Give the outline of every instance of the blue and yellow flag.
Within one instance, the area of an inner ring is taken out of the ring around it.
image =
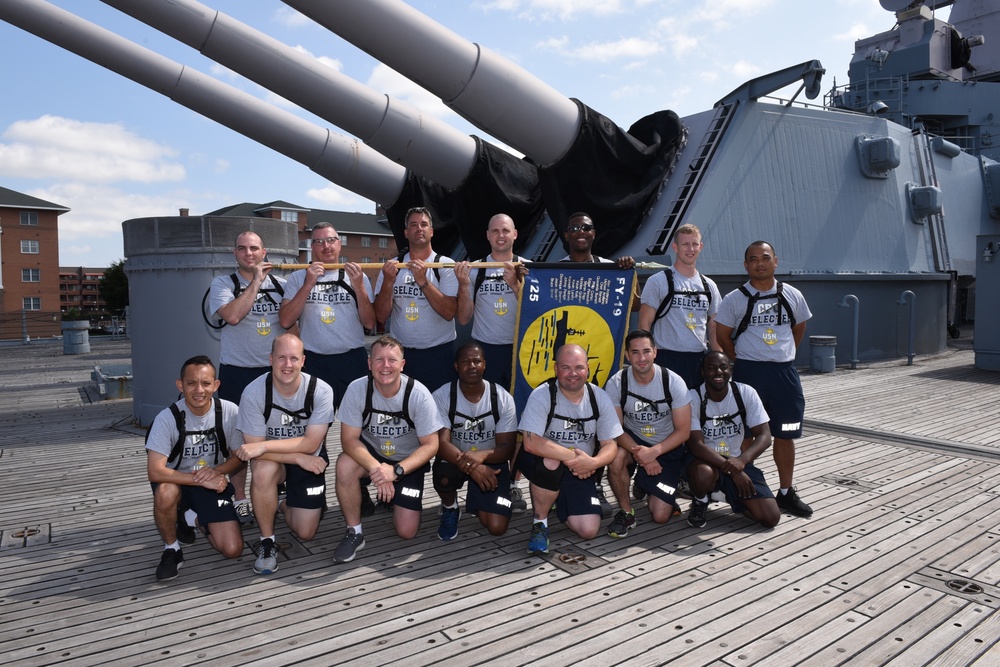
[[[555,375],[555,351],[565,343],[578,344],[588,352],[592,383],[602,387],[609,377],[619,369],[629,322],[631,299],[636,287],[637,278],[634,269],[623,270],[610,263],[588,264],[559,262],[548,264],[532,263],[525,280],[519,304],[513,360],[514,397],[519,414],[533,389]]]

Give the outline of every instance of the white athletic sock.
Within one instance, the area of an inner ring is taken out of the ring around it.
[[[454,509],[458,508],[458,507],[457,499],[453,504],[449,505],[443,505],[444,508],[449,509]]]
[[[267,539],[272,539],[270,540],[274,541],[274,535],[272,534],[271,536],[265,537],[262,534],[261,539],[261,541],[263,541]]]
[[[543,526],[547,528],[548,527],[548,523],[547,516],[546,518],[540,519],[535,518],[533,523],[539,523],[543,525]]]
[[[193,510],[187,509],[184,514],[185,521],[189,527],[195,527],[196,525],[197,514]]]
[[[359,523],[359,524],[355,526],[351,526],[352,530],[357,534],[362,534],[362,524]]]
[[[779,492],[781,495],[785,495],[789,491],[789,487],[779,488]]]
[[[175,540],[173,543],[165,543],[165,549],[171,549],[177,551],[181,551],[181,546],[179,542]]]

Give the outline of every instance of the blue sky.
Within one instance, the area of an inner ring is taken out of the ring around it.
[[[60,265],[105,266],[122,257],[121,222],[130,218],[174,214],[182,207],[195,214],[246,201],[262,202],[281,199],[309,207],[372,212],[375,204],[324,180],[311,170],[114,73],[0,21],[0,75],[6,95],[0,110],[0,185],[72,208],[60,218]],[[822,91],[844,82],[856,39],[890,29],[895,19],[874,0],[517,0],[410,0],[409,4],[458,33],[509,58],[568,97],[578,98],[624,127],[655,110],[672,109],[683,117],[703,110],[748,79],[812,59],[819,59],[827,69]],[[203,3],[322,60],[355,80],[432,113],[466,133],[484,135],[419,87],[277,0],[216,0]],[[215,77],[322,126],[330,125],[166,36],[96,0],[58,0],[52,3],[185,65]]]

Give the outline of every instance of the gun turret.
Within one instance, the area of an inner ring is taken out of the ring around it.
[[[328,2],[324,0],[283,0],[291,6],[439,96],[449,106],[478,127],[518,149],[539,165],[539,178],[546,209],[560,233],[570,213],[583,210],[592,216],[598,231],[593,249],[604,256],[614,254],[636,231],[687,138],[683,125],[674,112],[662,111],[639,120],[625,132],[609,119],[578,101],[568,99],[526,71],[480,45],[468,41],[398,0],[367,0],[363,2]],[[420,44],[420,57],[415,59],[405,45]]]
[[[418,177],[409,179],[400,198],[387,202],[389,221],[400,244],[405,243],[402,233],[405,211],[412,206],[428,206],[434,214],[438,246],[449,252],[460,236],[470,254],[481,256],[490,252],[483,233],[491,216],[499,212],[510,214],[521,231],[530,231],[543,214],[535,167],[478,138],[465,135],[432,116],[355,81],[315,59],[195,0],[150,1],[138,3],[122,0],[104,0],[108,4],[182,42],[356,136],[381,153],[411,169]]]

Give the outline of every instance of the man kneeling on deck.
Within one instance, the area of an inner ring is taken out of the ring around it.
[[[416,535],[420,526],[424,480],[430,461],[438,451],[438,432],[444,427],[431,394],[423,384],[401,373],[405,364],[402,343],[389,336],[383,336],[372,344],[369,360],[369,376],[352,381],[345,392],[340,411],[342,452],[336,462],[336,490],[342,513],[348,526],[345,537],[333,552],[337,563],[350,562],[365,545],[361,519],[361,496],[358,480],[368,476],[377,489],[378,499],[383,503],[392,504],[394,528],[398,536],[409,540]]]
[[[602,517],[600,494],[594,476],[596,471],[614,460],[617,450],[616,440],[623,432],[612,401],[603,390],[588,382],[590,371],[587,353],[580,345],[568,344],[556,350],[556,378],[537,387],[528,398],[519,427],[523,434],[525,450],[519,458],[519,466],[529,480],[534,513],[534,521],[528,546],[528,554],[546,554],[549,548],[548,514],[555,502],[558,518],[583,539],[591,539],[598,534]]]
[[[235,452],[241,459],[252,463],[251,496],[253,511],[261,536],[253,569],[256,574],[271,574],[278,569],[274,524],[277,511],[282,512],[287,525],[300,540],[311,540],[315,535],[326,506],[326,490],[325,471],[329,463],[325,437],[334,418],[333,391],[328,383],[302,372],[305,359],[303,342],[294,334],[283,334],[273,341],[270,357],[271,371],[251,382],[242,393],[238,423],[246,442]],[[281,499],[277,488],[285,484],[287,496]]]
[[[239,520],[232,502],[234,488],[227,477],[244,468],[244,463],[230,452],[241,446],[242,436],[236,428],[237,406],[229,401],[212,398],[219,386],[214,365],[207,356],[196,356],[184,362],[176,385],[183,398],[158,414],[151,427],[146,440],[148,478],[153,489],[155,523],[165,546],[156,574],[157,581],[175,579],[184,561],[181,545],[193,545],[195,518],[205,532],[211,546],[228,558],[237,558],[243,551],[243,538]]]
[[[509,497],[511,481],[509,463],[514,449],[517,426],[516,412],[513,397],[495,383],[484,380],[486,365],[484,350],[478,342],[470,341],[461,345],[456,354],[455,369],[459,378],[436,389],[433,396],[442,419],[448,425],[439,432],[439,450],[433,465],[433,485],[442,500],[442,511],[438,535],[441,540],[450,540],[457,536],[461,512],[457,500],[457,491],[469,480],[465,511],[478,515],[481,524],[493,535],[503,535],[507,530],[512,512],[512,504]]]
[[[629,494],[629,483],[632,471],[636,469],[635,486],[649,496],[648,509],[654,522],[661,524],[670,521],[677,503],[675,494],[684,471],[688,454],[685,444],[689,436],[691,420],[690,396],[684,380],[676,373],[655,363],[658,351],[651,333],[641,329],[630,332],[626,338],[626,354],[630,364],[609,379],[605,387],[625,431],[618,439],[618,451],[609,471],[609,481],[620,508],[608,528],[608,535],[615,538],[624,538],[637,523]]]
[[[726,500],[734,512],[742,512],[768,529],[780,520],[780,510],[760,470],[752,462],[771,446],[772,441],[767,414],[756,391],[748,385],[731,381],[732,364],[727,356],[720,352],[709,352],[702,361],[702,374],[706,383],[691,391],[691,428],[688,446],[694,458],[689,465],[687,473],[693,500],[689,509],[688,524],[699,529],[706,524],[706,513],[710,499]]]

